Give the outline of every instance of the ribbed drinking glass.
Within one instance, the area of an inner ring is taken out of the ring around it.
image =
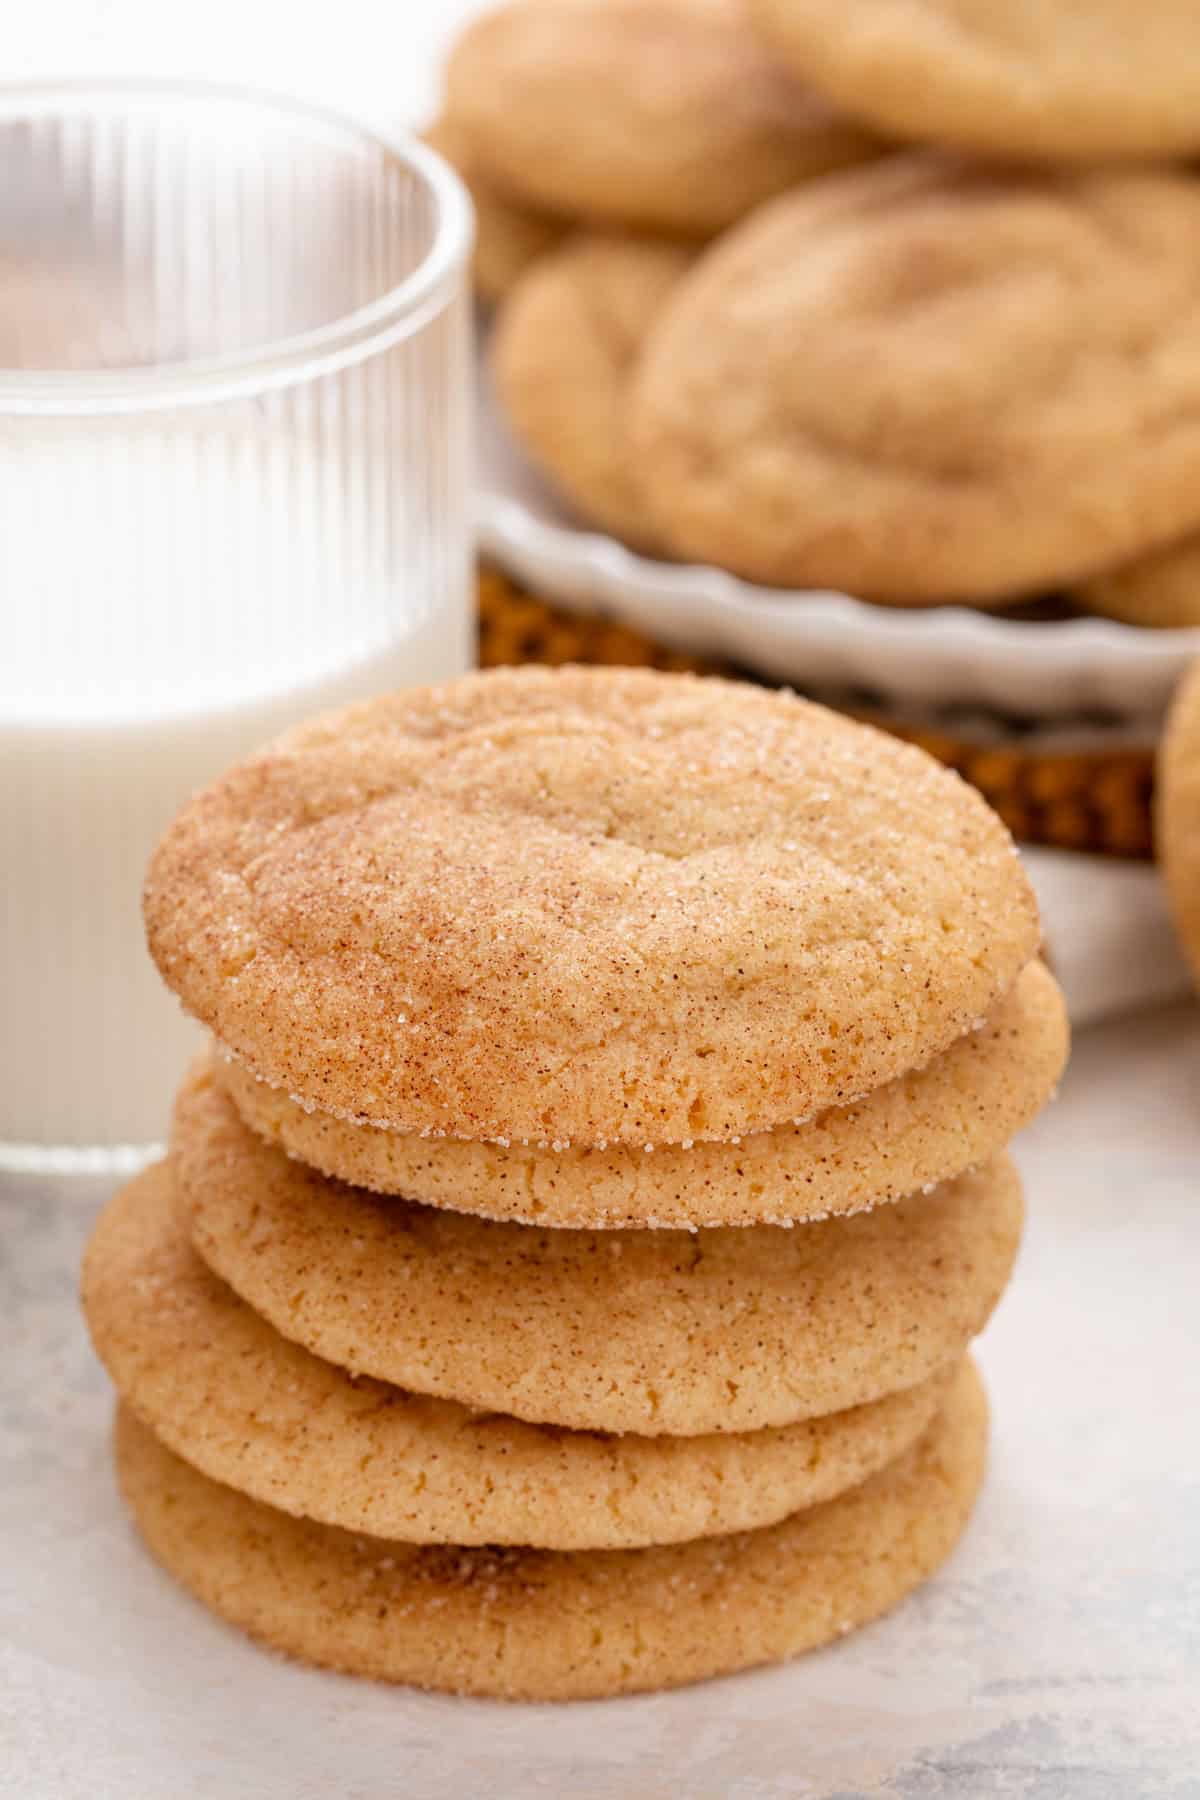
[[[67,1169],[131,1165],[163,1132],[171,1091],[196,1037],[162,990],[141,945],[141,873],[156,837],[182,799],[229,762],[297,718],[394,686],[451,677],[470,660],[468,465],[470,428],[469,204],[454,175],[425,149],[313,108],[223,89],[86,84],[0,90],[0,861],[0,1165]]]

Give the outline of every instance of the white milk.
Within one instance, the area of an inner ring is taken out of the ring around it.
[[[173,1089],[199,1036],[162,988],[144,950],[140,911],[142,873],[156,838],[185,797],[241,754],[301,717],[395,686],[444,679],[463,670],[469,657],[465,583],[456,569],[451,593],[429,593],[418,570],[406,595],[392,573],[403,557],[367,477],[328,469],[313,450],[298,460],[295,445],[253,445],[231,456],[228,437],[179,447],[152,431],[107,426],[108,452],[98,475],[95,442],[74,426],[0,445],[0,945],[0,1163],[25,1160],[21,1146],[139,1145],[162,1139]],[[180,455],[195,465],[195,480],[177,480]]]

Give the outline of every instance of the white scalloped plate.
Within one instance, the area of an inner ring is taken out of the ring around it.
[[[635,554],[613,539],[580,528],[558,507],[516,449],[481,381],[479,539],[482,550],[529,588],[576,610],[604,612],[673,648],[728,659],[768,677],[814,691],[863,689],[898,707],[978,706],[1018,718],[1048,721],[1102,713],[1122,722],[1153,723],[1160,718],[1177,678],[1200,651],[1200,631],[1148,631],[1097,619],[1038,621],[1006,618],[959,607],[909,611],[879,607],[836,593],[783,591],[756,587],[713,567],[662,563]]]

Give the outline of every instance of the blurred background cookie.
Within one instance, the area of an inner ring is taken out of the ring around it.
[[[425,142],[452,164],[470,192],[475,214],[475,241],[471,273],[478,298],[487,304],[497,303],[508,293],[525,270],[563,236],[564,225],[519,204],[495,188],[473,158],[461,133],[443,115],[422,133]]]
[[[629,392],[637,361],[655,318],[691,261],[689,250],[666,242],[615,235],[579,234],[527,272],[504,307],[490,348],[494,382],[512,431],[547,481],[586,520],[638,547],[654,549],[657,535],[643,507],[628,431]]]
[[[518,0],[481,17],[460,38],[447,66],[445,114],[490,182],[529,206],[571,218],[682,237],[703,238],[719,231],[763,200],[801,180],[878,154],[879,142],[801,86],[754,37],[734,0]]]
[[[981,1025],[931,1061],[847,1106],[830,1108],[813,1119],[741,1138],[737,1145],[694,1143],[688,1148],[661,1145],[648,1157],[641,1146],[573,1146],[549,1151],[516,1142],[506,1146],[451,1139],[432,1140],[355,1124],[301,1106],[235,1061],[214,1056],[198,1079],[211,1079],[259,1136],[329,1176],[378,1192],[500,1220],[585,1229],[637,1227],[652,1219],[659,1228],[777,1223],[849,1213],[928,1188],[990,1159],[1045,1103],[1062,1072],[1067,1050],[1067,1022],[1062,997],[1044,964],[1031,961]]]
[[[1200,981],[1200,661],[1190,669],[1176,695],[1168,717],[1158,757],[1158,787],[1155,824],[1156,848],[1178,937],[1198,985]]]
[[[160,1443],[126,1406],[118,1409],[115,1448],[120,1486],[139,1530],[158,1561],[216,1613],[290,1656],[359,1675],[448,1691],[541,1701],[598,1697],[672,1686],[794,1655],[829,1641],[891,1608],[945,1560],[966,1524],[984,1475],[988,1411],[981,1381],[969,1361],[961,1369],[942,1411],[910,1451],[851,1492],[758,1531],[638,1550],[562,1552],[515,1548],[412,1545],[349,1533],[268,1507],[197,1472]]]
[[[1099,161],[1126,156],[1167,159],[1200,150],[1200,62],[1194,53],[1197,16],[1192,0],[1155,0],[1149,7],[1127,0],[944,0],[800,0],[750,0],[750,11],[766,40],[797,74],[850,113],[895,136],[1010,156]]]
[[[767,205],[708,252],[680,285],[650,335],[634,389],[631,430],[645,502],[666,543],[680,556],[723,566],[762,584],[839,589],[895,605],[967,600],[989,605],[1047,590],[1132,558],[1200,524],[1200,318],[1193,303],[1200,272],[1200,184],[1184,174],[1092,172],[1042,176],[995,172],[917,155],[830,177]]]
[[[185,1006],[258,1074],[321,1110],[394,1129],[473,1138],[640,1144],[731,1138],[817,1114],[928,1062],[990,1012],[1040,946],[1034,896],[1006,832],[982,801],[917,750],[796,698],[737,683],[626,671],[517,669],[465,677],[450,688],[393,693],[297,729],[231,770],[179,813],[152,858],[144,892],[150,953]],[[670,973],[686,946],[686,982]],[[363,955],[377,972],[364,989]]]
[[[1096,577],[1075,590],[1073,598],[1084,610],[1135,626],[1155,628],[1189,628],[1200,626],[1200,537],[1191,536],[1137,561]]]

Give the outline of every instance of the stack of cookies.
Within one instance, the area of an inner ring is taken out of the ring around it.
[[[1138,625],[1200,624],[1200,181],[1185,162],[1200,150],[1200,11],[1049,0],[1014,20],[993,0],[854,0],[510,0],[468,28],[448,61],[440,140],[474,181],[481,226],[481,285],[500,304],[491,351],[497,393],[517,440],[579,517],[651,555],[719,566],[758,584],[843,591],[890,606],[966,603],[989,608],[1046,596]]]
[[[1061,998],[1041,963],[1035,905],[1007,834],[977,795],[919,751],[793,697],[725,682],[637,671],[520,669],[375,701],[302,727],[230,772],[182,811],[155,854],[145,891],[150,947],[166,980],[215,1041],[178,1096],[169,1156],[110,1203],[87,1252],[83,1299],[96,1346],[119,1391],[118,1476],[140,1531],[158,1560],[216,1611],[286,1653],[344,1670],[446,1690],[536,1699],[611,1694],[672,1685],[796,1654],[881,1614],[938,1567],[962,1532],[984,1472],[986,1406],[966,1352],[1006,1285],[1020,1236],[1021,1190],[1004,1145],[1049,1097],[1067,1050]]]

